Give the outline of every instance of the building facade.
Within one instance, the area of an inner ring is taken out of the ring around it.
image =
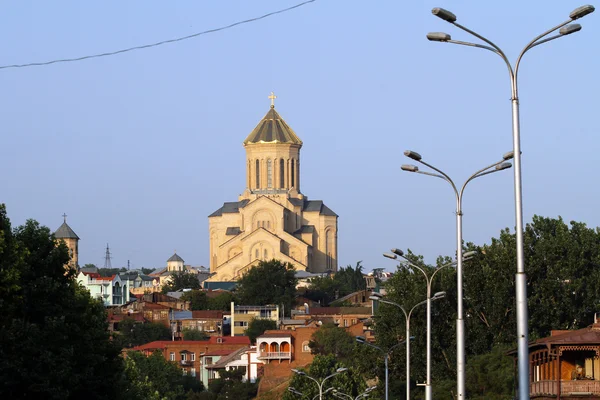
[[[235,281],[246,271],[262,260],[276,259],[293,264],[297,270],[314,272],[337,271],[337,246],[338,216],[320,200],[310,200],[301,192],[300,151],[303,143],[276,111],[272,102],[270,109],[243,143],[246,153],[245,189],[236,202],[227,202],[209,216],[210,266],[213,281]]]

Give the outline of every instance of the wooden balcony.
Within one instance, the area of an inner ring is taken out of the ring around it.
[[[558,393],[560,384],[560,392],[561,396],[575,396],[579,398],[598,398],[600,395],[600,381],[596,380],[565,380],[561,381],[549,380],[544,380],[531,383],[530,386],[530,393],[531,397],[556,396]]]
[[[291,359],[291,352],[260,352],[258,358],[261,359]]]

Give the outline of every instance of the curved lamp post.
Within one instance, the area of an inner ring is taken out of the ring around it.
[[[389,399],[388,398],[388,386],[389,382],[388,375],[388,364],[389,356],[394,349],[399,346],[405,343],[406,339],[402,341],[391,347],[386,351],[380,347],[372,344],[366,341],[365,337],[360,336],[356,336],[356,340],[357,342],[368,346],[376,349],[380,351],[384,354],[385,372],[385,400]]]
[[[413,310],[421,305],[425,304],[429,301],[434,301],[445,297],[445,292],[439,292],[429,299],[424,300],[418,303],[407,312],[403,306],[397,303],[383,299],[382,295],[374,292],[369,298],[371,300],[394,306],[400,309],[404,313],[406,324],[406,333],[405,338],[413,339],[410,335],[410,320]],[[406,399],[410,400],[410,340],[405,339],[406,345]],[[387,383],[386,386],[386,400],[387,398]],[[387,367],[386,369],[386,383],[387,381]]]
[[[459,190],[452,179],[444,172],[430,164],[422,160],[422,156],[416,152],[406,150],[404,155],[436,172],[420,171],[418,167],[414,165],[402,165],[401,169],[405,171],[432,176],[443,179],[451,185],[455,195],[456,201],[456,219],[457,259],[456,263],[457,267],[457,317],[456,326],[457,348],[457,384],[458,400],[465,400],[464,394],[465,374],[465,340],[463,312],[463,272],[462,229],[462,201],[465,188],[471,181],[482,176],[501,171],[512,167],[511,163],[507,161],[513,158],[513,152],[504,153],[503,159],[477,171],[468,178]]]
[[[518,71],[522,58],[527,51],[539,45],[581,30],[581,25],[570,23],[594,12],[595,8],[591,5],[584,5],[571,12],[568,20],[542,33],[529,42],[523,49],[517,58],[514,69],[504,52],[495,44],[481,35],[457,23],[457,17],[451,12],[441,8],[435,8],[431,11],[434,15],[479,39],[488,45],[452,40],[449,34],[440,32],[428,33],[427,38],[431,41],[450,43],[480,48],[493,52],[502,58],[508,68],[511,86],[512,122],[513,147],[515,168],[514,174],[515,213],[516,225],[516,245],[517,261],[516,284],[517,322],[519,399],[524,400],[529,399],[528,331],[527,293],[523,246],[523,219],[520,132],[518,86]],[[464,372],[457,378],[458,400],[466,399],[464,389]],[[558,34],[549,37],[548,35],[558,30]]]
[[[432,281],[436,274],[441,270],[448,267],[454,266],[458,263],[456,261],[443,265],[435,270],[430,277],[425,270],[412,262],[410,259],[405,256],[403,251],[399,249],[391,249],[393,254],[385,253],[383,255],[388,258],[396,260],[399,256],[404,259],[403,264],[421,271],[425,278],[427,283],[427,327],[426,336],[427,334],[426,367],[425,398],[427,400],[432,400],[431,371],[431,291]],[[463,256],[463,261],[469,261],[476,253],[475,251],[465,252]],[[439,292],[434,295],[435,297],[446,293],[444,292]]]
[[[323,390],[323,384],[329,379],[339,374],[348,370],[348,368],[338,368],[335,373],[328,375],[324,379],[320,381],[310,376],[303,371],[296,369],[290,369],[295,373],[301,376],[303,376],[315,382],[319,389],[318,399],[321,400],[323,399],[323,395],[335,389],[331,387],[324,391]],[[295,394],[303,395],[302,393],[293,388],[288,388],[289,391]],[[292,390],[290,389],[294,389],[294,393]],[[315,395],[315,400],[317,397]]]

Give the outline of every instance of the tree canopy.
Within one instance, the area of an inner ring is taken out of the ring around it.
[[[269,261],[260,261],[257,266],[249,269],[238,282],[237,292],[237,297],[242,305],[284,305],[285,309],[288,313],[294,303],[297,280],[295,276],[295,269],[292,264],[273,259]]]
[[[253,318],[250,322],[247,329],[245,331],[245,335],[249,337],[252,343],[255,344],[256,342],[256,338],[261,335],[267,330],[273,330],[277,329],[277,324],[275,321],[267,319]]]
[[[56,242],[49,229],[30,219],[24,225],[12,230],[4,206],[0,204],[0,308],[3,312],[0,328],[0,397],[9,399],[28,398],[65,399],[111,399],[117,397],[123,369],[119,349],[109,340],[105,310],[100,301],[91,298],[88,292],[73,279],[74,270],[65,270],[65,265],[69,260],[68,248],[61,242]]]
[[[360,260],[354,268],[350,265],[341,268],[334,274],[329,276],[313,278],[310,282],[309,290],[305,296],[315,301],[319,301],[324,306],[328,305],[339,298],[366,288],[366,282],[363,273],[363,268]]]

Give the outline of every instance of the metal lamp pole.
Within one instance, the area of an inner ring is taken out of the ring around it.
[[[319,388],[319,392],[318,396],[319,400],[323,400],[323,394],[327,393],[334,388],[329,388],[323,393],[323,384],[329,379],[339,374],[348,370],[348,368],[338,368],[335,373],[329,375],[320,381],[310,376],[303,371],[296,369],[290,369],[295,373],[301,376],[303,376],[315,382]],[[287,389],[291,391],[292,387]],[[298,392],[299,393],[302,395],[302,393]]]
[[[399,249],[391,249],[393,254],[383,253],[384,257],[396,260],[398,256],[404,259],[404,263],[410,267],[419,270],[425,277],[427,284],[427,327],[426,336],[427,334],[426,367],[425,398],[427,400],[432,400],[431,371],[431,299],[431,288],[433,279],[437,273],[442,269],[456,265],[456,261],[443,265],[435,270],[431,276],[428,275],[424,269],[415,264],[405,256],[403,251]],[[475,251],[471,251],[464,254],[463,261],[467,261],[477,253]],[[434,295],[434,298],[439,298],[446,292],[439,292]]]
[[[524,262],[523,237],[522,175],[521,170],[520,131],[518,88],[518,69],[523,56],[529,50],[539,45],[581,30],[580,24],[568,24],[593,12],[595,8],[591,5],[584,5],[571,12],[568,20],[552,28],[537,36],[526,45],[517,58],[514,69],[504,52],[495,44],[481,35],[455,22],[457,18],[453,13],[441,8],[432,9],[433,14],[481,40],[489,45],[452,40],[450,34],[438,32],[430,33],[426,37],[432,41],[445,42],[480,48],[490,51],[500,56],[506,64],[509,72],[511,87],[512,119],[513,150],[514,156],[514,180],[517,264],[516,285],[517,323],[519,394],[521,400],[529,399],[528,332],[527,287]],[[462,382],[458,382],[459,400],[464,400],[464,374]],[[550,33],[560,30],[557,35],[547,37]]]
[[[365,398],[367,398],[371,392],[375,389],[376,389],[376,386],[372,386],[368,388],[365,391],[354,398],[352,396],[339,391],[336,389],[334,389],[332,394],[336,397],[340,398],[344,398],[352,400],[359,400]]]
[[[389,348],[387,352],[381,348],[366,341],[365,337],[357,336],[356,339],[357,342],[368,346],[376,349],[384,353],[385,373],[385,400],[389,399],[388,398],[388,382],[389,384],[388,375],[388,364],[389,356],[394,349],[399,346],[405,343],[406,339]]]
[[[513,152],[509,152],[504,155],[502,160],[478,170],[467,179],[459,190],[451,178],[444,172],[430,164],[423,161],[421,155],[413,151],[405,151],[404,154],[411,159],[420,163],[437,172],[420,171],[418,167],[413,165],[402,165],[402,170],[436,177],[444,180],[452,186],[456,200],[456,211],[457,269],[457,319],[456,326],[457,348],[457,391],[459,400],[465,400],[465,342],[463,300],[463,257],[462,244],[463,240],[462,235],[462,202],[464,191],[468,183],[479,177],[500,171],[510,168],[512,164],[506,161],[513,158]]]
[[[431,298],[422,301],[413,306],[408,313],[403,306],[397,303],[383,299],[382,295],[374,292],[369,298],[370,300],[379,301],[385,304],[393,305],[401,310],[405,316],[406,326],[406,333],[405,337],[408,339],[412,339],[410,336],[410,320],[413,310],[421,305],[425,304],[429,301],[434,301],[445,297],[445,292],[438,293]],[[406,345],[406,399],[410,400],[410,340],[405,339]],[[387,366],[386,368],[386,381],[387,379]],[[386,400],[387,398],[387,386],[386,388]]]

